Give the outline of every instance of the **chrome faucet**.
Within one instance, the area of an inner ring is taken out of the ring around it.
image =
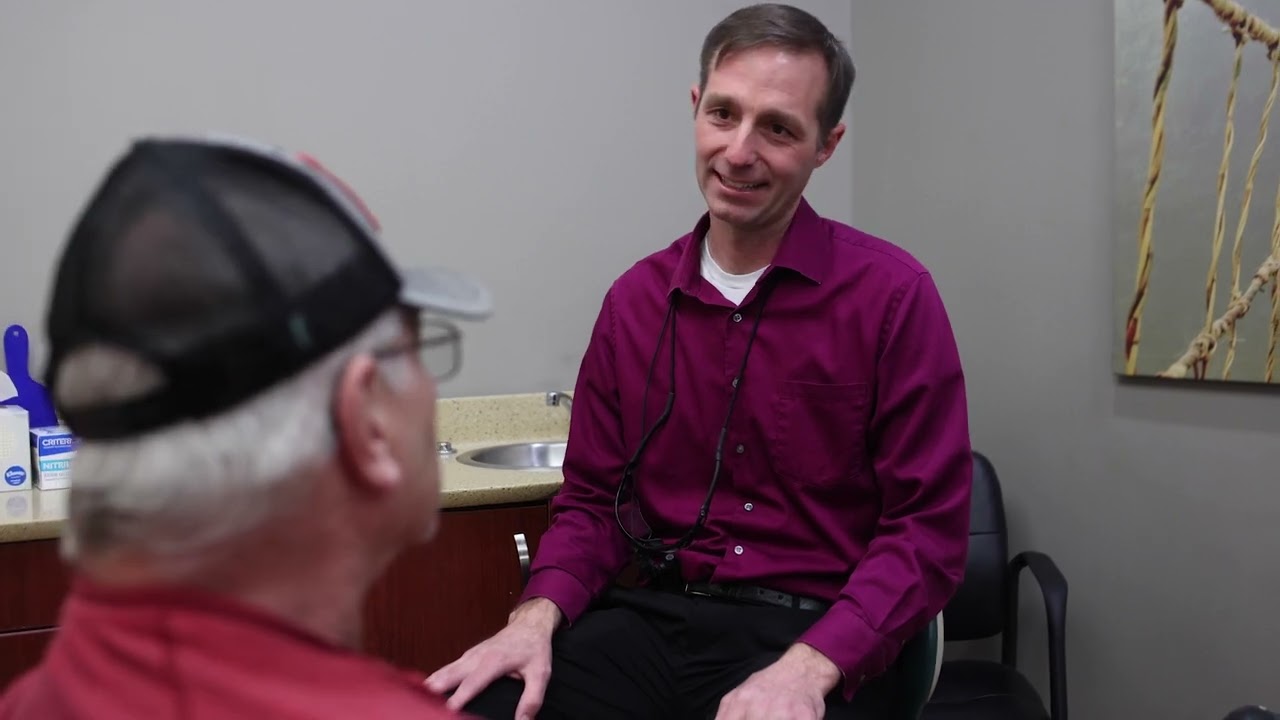
[[[571,414],[572,410],[572,398],[571,394],[563,392],[551,391],[546,394],[546,404],[549,406],[558,406],[563,405],[567,411]]]

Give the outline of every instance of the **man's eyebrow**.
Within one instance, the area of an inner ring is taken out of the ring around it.
[[[775,109],[770,109],[761,113],[761,117],[767,121],[774,122],[787,126],[797,133],[801,132],[805,129],[801,120],[795,116],[787,112]]]
[[[782,124],[792,128],[794,132],[799,133],[804,129],[803,122],[796,116],[780,109],[770,108],[760,113],[760,118],[766,121]],[[706,95],[703,99],[702,104],[707,107],[723,107],[738,108],[738,103],[730,97],[714,93]]]
[[[702,106],[735,106],[738,104],[727,96],[712,93],[704,96],[702,102]]]

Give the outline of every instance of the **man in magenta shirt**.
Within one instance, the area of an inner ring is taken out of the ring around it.
[[[50,390],[62,418],[79,440],[61,549],[73,571],[72,590],[61,610],[58,631],[38,666],[13,682],[0,699],[0,720],[298,720],[455,717],[421,677],[359,653],[364,593],[402,548],[431,539],[439,521],[439,468],[434,449],[436,383],[456,368],[424,365],[419,349],[456,344],[460,334],[443,316],[481,318],[490,311],[484,289],[442,270],[400,274],[378,248],[376,222],[352,193],[312,160],[248,141],[201,138],[148,138],[135,143],[107,174],[76,225],[57,269],[48,317]]]
[[[692,89],[697,177],[709,210],[688,234],[629,268],[607,291],[580,369],[560,492],[525,591],[506,628],[431,677],[430,685],[452,695],[450,703],[487,717],[616,718],[888,718],[882,681],[904,642],[940,613],[961,580],[966,557],[971,465],[964,383],[956,343],[933,277],[913,256],[883,240],[820,216],[802,196],[811,173],[829,159],[844,133],[841,117],[855,73],[848,53],[817,19],[795,8],[773,5],[738,10],[712,29],[702,51],[702,80]],[[637,564],[640,587],[616,587],[620,573]]]

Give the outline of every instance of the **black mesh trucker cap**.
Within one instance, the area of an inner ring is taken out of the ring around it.
[[[165,382],[143,396],[84,407],[57,406],[60,417],[73,433],[88,440],[120,438],[227,409],[297,372],[354,337],[387,309],[399,304],[447,316],[478,320],[491,313],[490,293],[476,282],[441,268],[399,272],[378,247],[378,222],[353,192],[312,158],[240,137],[151,137],[136,141],[110,169],[74,225],[55,274],[46,327],[51,350],[45,378],[56,400],[60,366],[72,351],[89,344],[101,344],[140,355],[160,369]]]

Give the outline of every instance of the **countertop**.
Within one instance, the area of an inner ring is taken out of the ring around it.
[[[443,398],[437,402],[437,439],[451,443],[458,455],[478,447],[517,442],[566,440],[570,415],[564,406],[547,406],[544,393]],[[482,468],[460,464],[454,456],[441,457],[441,507],[445,510],[545,500],[555,494],[563,481],[559,470],[510,470]],[[53,538],[58,537],[67,514],[68,489],[50,490],[32,490],[0,492],[0,543]]]

